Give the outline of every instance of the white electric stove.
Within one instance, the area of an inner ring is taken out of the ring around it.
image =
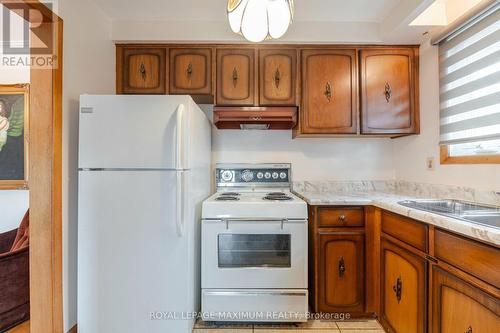
[[[287,164],[218,164],[216,168],[217,192],[202,203],[202,310],[205,321],[268,321],[283,322],[306,321],[308,307],[307,280],[307,251],[308,247],[307,216],[307,204],[291,192],[291,166]]]

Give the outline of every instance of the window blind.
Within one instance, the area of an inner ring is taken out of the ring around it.
[[[491,139],[500,139],[500,6],[498,3],[480,19],[458,33],[446,39],[439,44],[440,84],[440,144],[451,144],[472,142]]]

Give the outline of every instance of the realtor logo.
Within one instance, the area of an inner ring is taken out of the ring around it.
[[[54,68],[57,64],[57,54],[58,18],[51,13],[55,12],[55,1],[42,1],[34,0],[31,5],[25,2],[4,0],[0,9],[0,25],[2,40],[0,46],[0,67],[23,67],[23,66],[47,68]]]

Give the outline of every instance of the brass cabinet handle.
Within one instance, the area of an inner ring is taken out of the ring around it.
[[[236,68],[236,66],[233,70],[232,77],[233,82],[233,86],[236,87],[238,79],[238,72]]]
[[[262,120],[262,117],[258,116],[252,116],[248,118],[251,120],[258,121]]]
[[[393,286],[393,290],[397,299],[398,303],[400,303],[402,294],[402,282],[401,277],[398,277],[396,283],[397,284]]]
[[[191,78],[193,71],[192,65],[193,64],[189,63],[187,68],[186,71],[186,75],[188,79],[192,79]]]
[[[473,333],[473,330],[471,326],[469,326],[466,332],[467,333]]]
[[[331,102],[333,91],[332,86],[330,82],[327,82],[325,87],[325,91],[324,94],[329,102]]]
[[[281,78],[281,74],[279,70],[279,66],[276,70],[274,77],[274,80],[276,88],[279,88],[279,86]]]
[[[339,276],[341,278],[343,277],[346,269],[345,265],[344,258],[341,256],[339,260],[338,266]]]
[[[343,215],[340,215],[338,219],[339,219],[340,222],[345,222],[347,219],[346,215],[342,214]]]
[[[141,73],[141,77],[145,82],[146,78],[146,69],[144,63],[141,62],[139,69],[140,75]]]
[[[384,95],[385,93],[386,102],[389,103],[392,95],[392,91],[391,87],[387,81],[385,84],[385,90]]]

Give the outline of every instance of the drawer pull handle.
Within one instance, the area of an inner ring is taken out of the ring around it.
[[[281,74],[279,70],[279,68],[277,68],[274,76],[274,80],[276,88],[278,89],[279,87],[280,82],[281,78]]]
[[[386,102],[389,103],[392,95],[392,91],[391,87],[387,81],[385,84],[385,90],[384,95],[385,93]]]
[[[329,102],[331,102],[332,97],[333,93],[333,89],[331,83],[329,82],[327,82],[325,87],[325,91],[324,94]]]
[[[345,222],[347,219],[346,215],[343,214],[339,216],[339,221],[341,222]]]
[[[189,80],[190,80],[193,72],[192,64],[190,63],[189,63],[187,68],[186,71],[186,75],[188,79]]]
[[[402,294],[402,282],[401,277],[398,277],[396,283],[393,287],[393,291],[395,292],[396,299],[397,297],[398,304],[400,303]]]
[[[144,82],[146,79],[146,74],[147,76],[146,69],[144,63],[141,62],[139,69],[139,70],[141,77],[143,80]]]
[[[341,256],[339,260],[338,268],[339,272],[339,276],[341,279],[344,275],[346,269],[345,266],[344,258]]]
[[[232,76],[233,86],[236,87],[238,79],[238,72],[236,68],[236,66],[233,70]]]
[[[473,330],[471,326],[469,326],[466,332],[467,333],[473,333]]]

